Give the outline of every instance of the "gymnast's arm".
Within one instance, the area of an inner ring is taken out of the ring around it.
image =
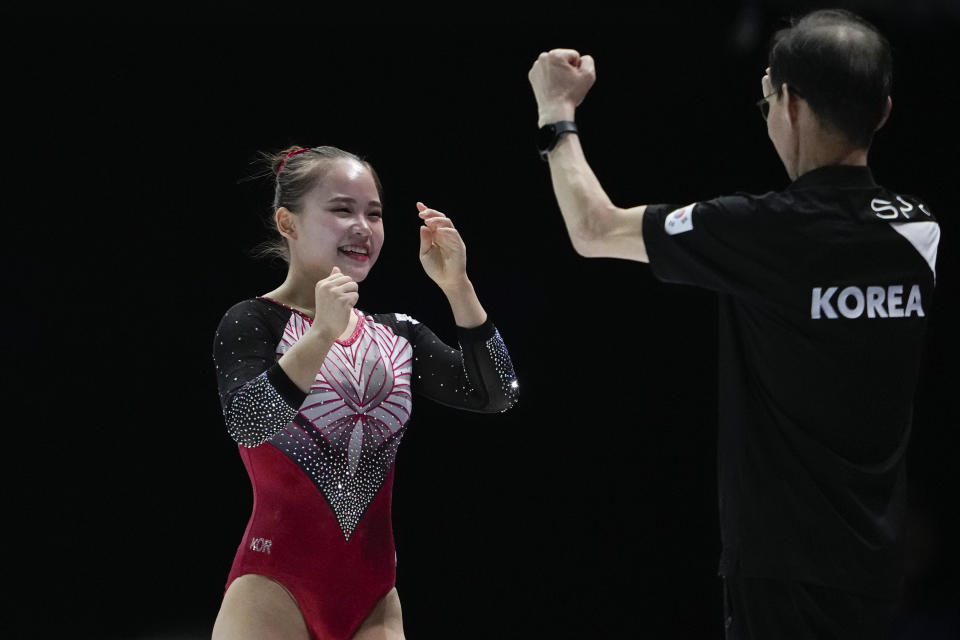
[[[489,318],[475,328],[456,327],[459,349],[451,348],[425,325],[404,314],[382,314],[374,317],[377,322],[390,327],[396,335],[406,338],[411,345],[413,364],[410,386],[413,393],[449,407],[480,413],[496,413],[506,411],[514,406],[518,395],[518,384],[511,359],[500,333]]]
[[[586,257],[609,257],[648,262],[642,230],[645,205],[624,209],[616,206],[611,202],[586,160],[578,135],[568,134],[561,137],[548,156],[553,187],[571,242],[578,253]],[[557,49],[541,54],[527,74],[538,104],[538,126],[565,120],[573,120],[576,109],[596,79],[593,59],[568,49]]]
[[[408,327],[416,360],[414,386],[417,392],[445,405],[480,412],[500,412],[511,408],[516,400],[518,386],[512,363],[503,340],[484,310],[466,273],[466,246],[451,220],[442,213],[418,202],[417,206],[423,225],[420,229],[420,259],[426,273],[440,288],[449,302],[457,327],[460,350],[452,349],[437,338],[428,328],[413,321]]]
[[[276,349],[286,324],[286,317],[277,315],[277,310],[262,301],[248,300],[232,307],[221,320],[214,341],[214,359],[222,409],[228,431],[233,439],[242,446],[255,447],[265,442],[289,424],[297,414],[336,336],[345,329],[357,296],[357,283],[334,267],[332,274],[315,285],[315,307],[320,310],[307,332],[280,358],[276,359]]]
[[[247,300],[232,307],[221,320],[214,339],[213,354],[221,406],[228,433],[240,446],[253,447],[261,444],[292,422],[306,396],[277,361],[276,346],[280,340],[285,322],[261,301]]]

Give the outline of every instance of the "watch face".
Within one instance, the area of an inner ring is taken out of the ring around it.
[[[537,145],[540,150],[545,151],[551,149],[554,143],[555,139],[556,128],[554,124],[549,124],[539,128],[537,135]]]

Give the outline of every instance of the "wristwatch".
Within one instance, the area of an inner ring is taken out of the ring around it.
[[[561,137],[566,134],[571,133],[579,133],[576,124],[572,121],[558,121],[539,128],[538,132],[537,143],[540,156],[543,161],[547,161],[549,152],[554,148]]]

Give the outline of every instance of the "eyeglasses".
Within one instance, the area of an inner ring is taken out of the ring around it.
[[[769,114],[770,104],[768,100],[771,97],[777,94],[777,91],[773,91],[756,102],[756,104],[760,111],[763,119],[765,122],[767,119]]]
[[[768,99],[780,92],[775,90],[756,102],[757,107],[758,107],[765,122],[768,118],[770,106]],[[793,87],[789,88],[791,94],[802,99],[803,95]]]

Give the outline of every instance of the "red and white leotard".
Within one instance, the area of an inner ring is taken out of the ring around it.
[[[413,393],[449,406],[479,412],[505,412],[516,400],[517,384],[507,350],[491,321],[473,329],[458,328],[459,350],[448,347],[423,325],[403,314],[361,314],[351,338],[333,344],[308,394],[301,392],[276,362],[307,331],[312,320],[296,311],[264,297],[238,302],[222,318],[213,345],[220,396],[228,431],[237,443],[253,487],[254,509],[225,586],[243,574],[256,573],[278,581],[293,595],[314,638],[349,638],[395,583],[396,561],[391,521],[392,480],[396,452],[411,413]]]

